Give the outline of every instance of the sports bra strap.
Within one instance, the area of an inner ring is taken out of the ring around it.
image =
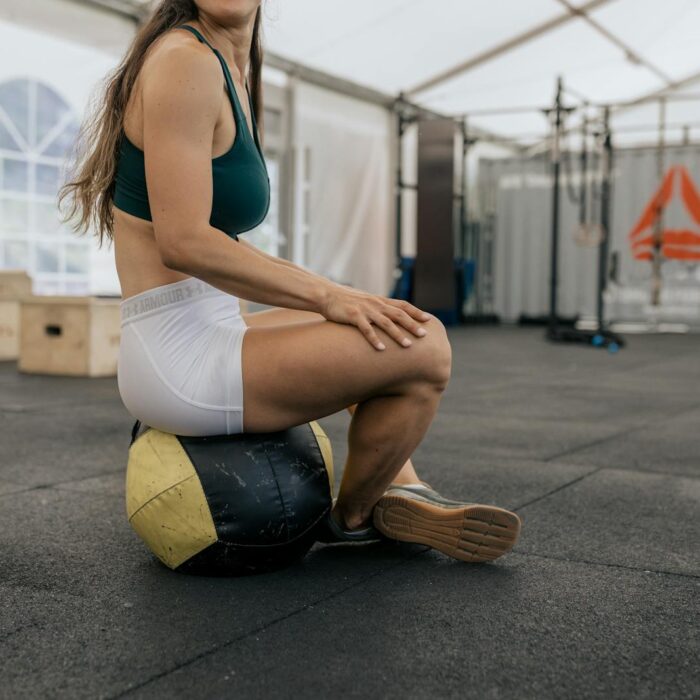
[[[189,30],[198,38],[200,42],[205,43],[212,51],[216,52],[216,50],[206,39],[201,33],[200,31],[190,25],[184,24],[177,27],[177,28]]]
[[[244,132],[249,133],[244,112],[238,98],[231,75],[225,60],[219,51],[209,43],[203,35],[196,28],[186,24],[177,26],[177,28],[189,30],[203,43],[207,45],[216,55],[222,67],[229,96],[232,105],[237,128],[244,127]],[[252,109],[252,104],[248,90],[246,80],[246,91],[248,94],[250,108]],[[251,117],[255,125],[255,118],[251,111]]]

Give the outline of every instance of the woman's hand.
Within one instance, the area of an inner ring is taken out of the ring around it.
[[[407,331],[418,337],[425,335],[427,331],[417,323],[431,319],[431,314],[423,311],[408,302],[371,294],[342,285],[334,285],[327,294],[326,302],[320,312],[327,320],[354,325],[360,330],[374,348],[381,350],[387,349],[373,328],[374,324],[383,330],[401,346],[408,347],[412,344],[406,332]]]

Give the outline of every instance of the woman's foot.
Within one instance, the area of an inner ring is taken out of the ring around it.
[[[357,528],[349,528],[336,517],[335,508],[329,512],[322,522],[317,535],[317,541],[324,543],[355,542],[370,542],[385,539],[381,534],[370,522]]]
[[[444,498],[425,483],[406,485],[392,484],[375,506],[373,519],[376,529],[385,536],[396,540],[424,544],[462,561],[473,562],[491,561],[510,551],[517,541],[521,527],[521,520],[515,513],[494,506],[460,502]]]

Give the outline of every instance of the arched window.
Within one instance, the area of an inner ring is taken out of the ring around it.
[[[60,223],[56,197],[64,172],[65,159],[77,136],[79,125],[69,105],[50,87],[34,79],[14,79],[0,83],[0,268],[25,268],[34,280],[34,293],[87,293],[89,289],[90,241],[77,237],[70,228]]]

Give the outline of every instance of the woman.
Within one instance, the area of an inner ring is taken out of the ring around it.
[[[80,210],[79,230],[94,220],[99,236],[113,239],[122,295],[122,332],[118,372],[119,391],[127,409],[147,425],[183,436],[277,431],[350,408],[349,454],[337,500],[326,525],[325,541],[365,541],[382,535],[427,544],[466,562],[493,559],[512,548],[521,526],[517,515],[498,508],[448,501],[420,481],[409,459],[433,419],[451,372],[451,348],[440,320],[408,303],[343,286],[255,248],[239,235],[261,223],[269,206],[269,181],[257,130],[261,109],[261,0],[163,0],[143,27],[108,84],[102,109],[86,129],[87,152],[77,178],[62,189],[61,198],[72,194],[71,217]],[[240,314],[239,297],[278,307],[257,313]]]

